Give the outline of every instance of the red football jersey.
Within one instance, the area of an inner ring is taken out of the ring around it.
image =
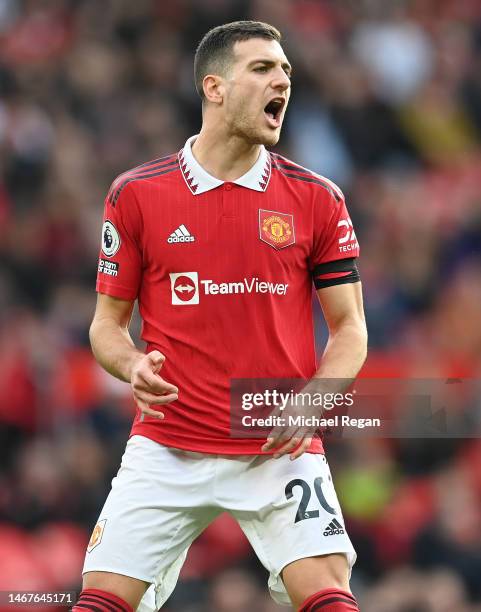
[[[147,352],[157,349],[167,356],[160,375],[180,388],[178,400],[162,408],[166,419],[143,418],[138,409],[130,435],[141,434],[167,446],[208,453],[237,454],[258,454],[265,439],[237,439],[230,436],[230,380],[241,378],[310,378],[316,370],[312,307],[312,282],[324,263],[358,256],[359,249],[341,190],[329,180],[262,148],[257,162],[245,175],[233,182],[223,182],[208,174],[195,159],[191,151],[192,137],[179,153],[149,162],[117,177],[106,198],[97,286],[98,292],[127,300],[138,300]],[[333,283],[355,281],[346,273],[326,275]],[[320,439],[314,441],[310,452],[323,452]]]

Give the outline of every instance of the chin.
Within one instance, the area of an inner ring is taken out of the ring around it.
[[[269,147],[275,146],[278,142],[280,138],[281,130],[277,129],[278,130],[263,130],[256,135],[256,144],[260,144]]]
[[[246,128],[237,130],[236,134],[244,139],[252,145],[263,145],[267,147],[271,147],[276,145],[280,138],[281,128],[279,128],[274,130],[266,128],[256,129],[244,129]]]
[[[280,138],[280,130],[276,130],[266,136],[261,144],[268,147],[275,146],[278,142]]]

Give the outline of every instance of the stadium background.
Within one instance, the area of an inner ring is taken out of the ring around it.
[[[362,1],[292,0],[103,0],[0,0],[0,589],[35,590],[78,589],[85,545],[120,459],[132,415],[128,387],[104,374],[91,358],[87,333],[95,302],[94,283],[104,194],[116,174],[144,161],[173,152],[200,126],[200,107],[191,81],[195,45],[208,28],[234,19],[253,18],[271,22],[283,32],[288,56],[295,67],[292,101],[278,151],[336,181],[344,191],[358,232],[371,350],[364,374],[405,377],[476,376],[481,360],[481,3],[477,0]],[[332,441],[327,448],[348,526],[359,555],[351,584],[366,612],[479,612],[481,608],[481,445],[479,440],[361,440]],[[279,609],[266,595],[265,575],[239,531],[226,516],[208,529],[192,548],[179,585],[167,609],[179,612],[273,612]],[[319,347],[326,333],[320,328]]]

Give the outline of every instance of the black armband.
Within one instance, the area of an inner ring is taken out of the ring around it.
[[[347,258],[320,264],[315,267],[312,272],[313,281],[316,289],[320,289],[332,286],[349,283],[354,283],[360,281],[360,275],[356,263],[356,258]]]

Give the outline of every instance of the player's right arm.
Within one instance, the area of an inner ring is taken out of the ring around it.
[[[90,339],[93,352],[100,365],[112,375],[121,380],[131,384],[133,395],[137,405],[143,414],[160,418],[165,417],[158,407],[177,399],[178,389],[158,375],[166,358],[158,351],[153,351],[146,355],[137,349],[129,333],[129,326],[135,301],[139,294],[142,272],[142,215],[132,185],[132,177],[127,173],[118,177],[113,183],[105,200],[104,219],[96,289],[98,294],[96,310],[90,329]]]
[[[131,384],[133,395],[137,405],[143,414],[163,419],[164,415],[161,411],[150,406],[170,403],[178,398],[178,388],[164,380],[159,373],[165,359],[164,355],[158,351],[153,351],[145,355],[137,349],[129,333],[129,326],[132,314],[134,302],[99,293],[94,317],[89,332],[92,350],[96,359],[103,368],[112,375],[121,380]]]

